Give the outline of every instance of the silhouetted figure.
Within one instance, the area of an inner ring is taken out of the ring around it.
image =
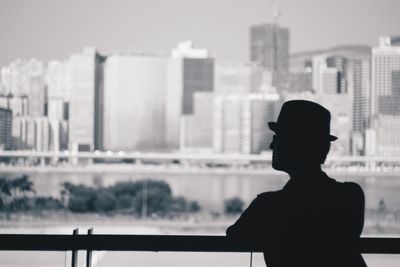
[[[235,223],[227,229],[227,236],[233,239],[261,243],[264,250],[264,258],[268,267],[357,267],[366,265],[359,251],[358,243],[364,222],[364,193],[358,184],[350,182],[339,183],[326,175],[321,169],[330,148],[330,142],[336,140],[335,136],[330,135],[330,112],[319,104],[313,102],[301,100],[295,100],[284,103],[277,121],[268,123],[270,128],[276,133],[270,146],[273,151],[272,168],[289,173],[290,179],[282,190],[260,193]]]

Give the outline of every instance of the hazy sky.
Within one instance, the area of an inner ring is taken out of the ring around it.
[[[248,61],[249,26],[253,24],[272,21],[272,0],[64,0],[0,0],[0,67],[17,58],[29,59],[33,57],[44,60],[67,58],[70,53],[80,51],[83,46],[95,46],[102,52],[109,52],[114,50],[133,51],[139,50],[150,51],[154,50],[168,52],[180,41],[193,40],[196,47],[210,49],[217,59],[232,61]],[[400,0],[280,0],[282,16],[279,23],[290,28],[291,40],[290,44],[292,52],[324,48],[342,44],[362,44],[375,45],[379,35],[400,35]]]

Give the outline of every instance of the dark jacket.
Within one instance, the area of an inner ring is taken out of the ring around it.
[[[358,248],[358,241],[363,228],[364,218],[364,193],[358,184],[349,182],[341,183],[329,178],[323,171],[319,176],[300,182],[290,180],[282,190],[263,193],[257,196],[236,222],[226,230],[227,236],[236,239],[250,240],[261,243],[263,247],[265,261],[268,267],[312,267],[316,266],[353,267],[366,266]]]

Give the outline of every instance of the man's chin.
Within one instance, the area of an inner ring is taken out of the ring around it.
[[[288,168],[287,169],[288,165],[286,164],[284,164],[275,159],[273,159],[272,162],[272,168],[278,171],[280,171],[287,172]]]
[[[272,162],[272,168],[279,171],[283,171],[282,168],[282,166],[280,166],[279,162],[278,162],[274,160]]]

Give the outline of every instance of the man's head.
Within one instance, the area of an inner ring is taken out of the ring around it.
[[[309,101],[299,100],[285,102],[278,117],[277,122],[268,122],[270,129],[276,133],[270,147],[273,151],[273,156],[272,165],[274,169],[290,172],[302,170],[323,164],[330,149],[330,142],[338,139],[334,136],[330,135],[330,112],[319,104]]]

